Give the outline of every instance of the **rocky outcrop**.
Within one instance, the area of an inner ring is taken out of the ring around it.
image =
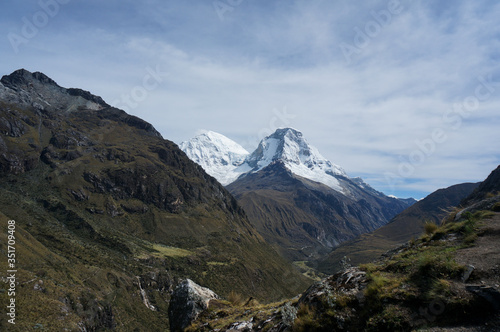
[[[191,324],[204,310],[208,309],[209,303],[211,300],[220,298],[219,296],[209,289],[200,286],[189,279],[184,279],[176,288],[172,296],[169,309],[169,313],[170,327],[173,332],[181,331]]]
[[[358,299],[360,303],[363,302],[364,296],[363,290],[364,290],[368,282],[366,272],[362,271],[357,267],[350,267],[341,272],[324,279],[314,284],[303,294],[299,300],[299,304],[310,305],[325,310],[323,307],[326,303],[331,304],[335,298],[343,296],[353,296]]]
[[[480,201],[486,198],[500,194],[500,165],[495,169],[490,174],[479,186],[471,195],[461,202],[461,206],[467,206]]]

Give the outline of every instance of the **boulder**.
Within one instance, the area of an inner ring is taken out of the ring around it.
[[[204,311],[208,309],[210,300],[217,299],[220,297],[215,293],[207,288],[202,287],[189,279],[185,279],[177,286],[172,295],[169,308],[169,312],[170,329],[174,332],[183,330],[187,327]]]
[[[367,284],[368,280],[365,272],[356,267],[350,267],[338,273],[328,277],[314,284],[305,293],[304,292],[299,300],[299,304],[307,304],[319,307],[323,305],[324,299],[328,302],[333,298],[343,295],[355,296],[358,300],[360,304],[364,302],[364,298],[363,291]]]

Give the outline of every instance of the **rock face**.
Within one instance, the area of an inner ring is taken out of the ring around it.
[[[169,311],[170,329],[175,332],[184,330],[188,326],[198,317],[200,313],[207,309],[210,301],[211,300],[220,298],[219,296],[209,289],[200,286],[189,279],[186,279],[179,284],[173,294],[170,303]]]
[[[461,205],[464,206],[470,205],[478,202],[490,196],[498,196],[500,193],[500,164],[496,169],[492,171],[490,175],[486,178],[472,194],[461,202]]]

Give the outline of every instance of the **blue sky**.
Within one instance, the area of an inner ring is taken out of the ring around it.
[[[481,181],[500,163],[500,20],[500,4],[495,1],[366,1],[362,2],[314,0],[288,1],[243,0],[137,1],[119,0],[98,1],[57,0],[21,1],[5,0],[0,5],[0,74],[8,74],[19,68],[43,72],[63,87],[79,87],[101,96],[108,102],[149,121],[168,139],[179,143],[204,130],[212,130],[228,136],[250,150],[257,146],[258,141],[277,127],[290,126],[302,131],[309,142],[331,161],[343,167],[350,176],[360,176],[377,189],[397,196],[422,198],[434,190],[462,182]]]

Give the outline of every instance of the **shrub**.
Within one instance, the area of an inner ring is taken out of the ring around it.
[[[412,314],[408,308],[403,307],[390,304],[386,306],[382,312],[373,316],[368,320],[367,325],[366,331],[410,331],[412,326],[411,321],[411,316]]]
[[[451,295],[451,282],[445,279],[435,279],[431,284],[429,289],[426,295],[427,300],[434,301],[436,301],[440,299],[445,299],[446,297]]]
[[[423,253],[419,258],[417,264],[417,271],[414,275],[414,277],[426,279],[430,277],[439,278],[443,277],[454,278],[458,278],[462,274],[464,270],[464,266],[457,263],[449,253],[444,255],[435,253]]]
[[[377,273],[378,274],[371,274],[370,276],[371,280],[369,284],[367,286],[365,290],[365,294],[367,297],[375,300],[379,298],[379,297],[382,292],[383,287],[390,281],[389,279]]]
[[[306,304],[300,304],[297,313],[297,317],[294,321],[292,331],[296,332],[300,332],[313,331],[319,329],[320,325],[317,319],[316,319],[314,310],[310,306]]]
[[[432,235],[438,228],[438,227],[434,222],[430,221],[426,221],[424,225],[424,230],[426,235]]]
[[[227,300],[234,306],[240,306],[243,304],[244,300],[243,296],[240,294],[234,291],[231,291],[228,296]]]

